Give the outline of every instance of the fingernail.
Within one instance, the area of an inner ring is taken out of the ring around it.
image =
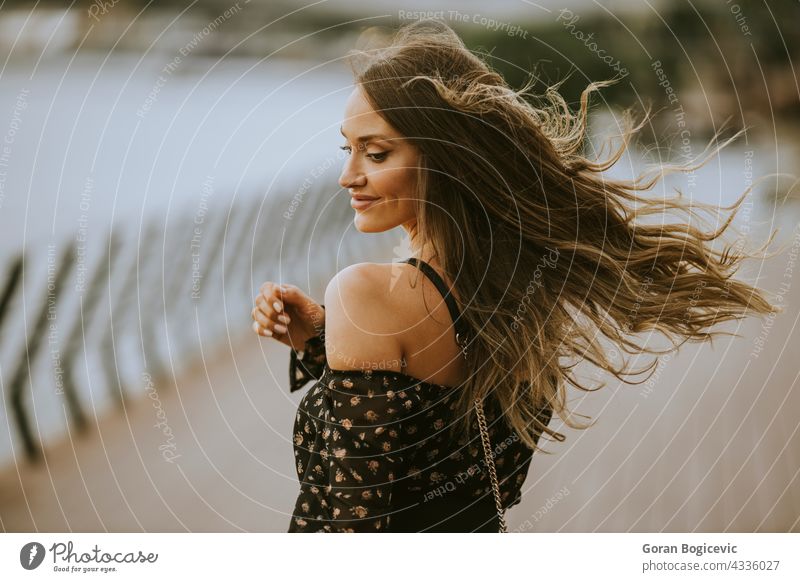
[[[280,302],[277,301],[273,303],[273,307],[277,310],[275,311],[281,312],[282,310],[282,306]]]
[[[255,332],[260,335],[263,335],[272,336],[272,333],[269,329],[263,328],[257,323],[259,322],[253,322],[252,327]]]
[[[286,333],[287,329],[286,327],[280,324],[276,324],[274,327],[274,331],[281,334]]]
[[[284,314],[285,315],[279,315],[278,318],[281,322],[285,324],[289,324],[290,323],[290,319],[289,316]]]

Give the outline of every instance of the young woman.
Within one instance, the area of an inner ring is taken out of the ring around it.
[[[628,125],[623,144],[608,161],[593,162],[582,155],[589,93],[606,83],[591,84],[583,93],[579,113],[574,116],[554,89],[541,107],[535,107],[469,50],[446,24],[427,19],[402,26],[388,47],[354,54],[355,87],[348,100],[341,129],[349,155],[339,183],[350,192],[357,230],[370,234],[403,226],[410,238],[414,255],[402,264],[357,263],[337,273],[326,289],[324,307],[291,285],[263,284],[253,312],[255,331],[291,346],[291,390],[317,379],[301,401],[294,424],[295,453],[301,488],[288,531],[504,531],[503,511],[516,503],[541,433],[561,442],[565,437],[547,425],[555,413],[571,428],[586,428],[570,418],[566,405],[567,384],[589,391],[572,374],[573,365],[584,359],[625,381],[629,363],[614,364],[597,339],[600,333],[627,353],[653,352],[637,344],[632,334],[655,329],[681,341],[710,339],[708,329],[720,322],[775,310],[760,290],[730,277],[746,254],[731,245],[720,252],[707,244],[724,233],[745,197],[738,199],[733,214],[717,232],[707,233],[684,223],[639,224],[634,219],[672,209],[691,211],[682,199],[654,200],[637,193],[652,187],[664,171],[629,182],[609,180],[600,174],[618,160],[635,128]]]

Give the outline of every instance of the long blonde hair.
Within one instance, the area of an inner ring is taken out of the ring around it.
[[[427,19],[402,25],[387,45],[350,51],[348,58],[355,76],[377,113],[421,150],[417,208],[418,234],[429,246],[460,297],[462,315],[472,331],[468,351],[468,380],[460,390],[457,413],[461,429],[466,432],[473,400],[494,393],[511,428],[534,450],[542,432],[561,442],[565,437],[542,421],[541,411],[548,407],[572,428],[587,428],[573,420],[566,404],[567,384],[591,392],[572,374],[575,363],[585,360],[620,379],[648,370],[629,371],[629,361],[616,365],[598,341],[597,331],[627,354],[664,354],[638,344],[631,334],[655,329],[682,342],[706,340],[721,332],[706,331],[719,322],[777,311],[761,290],[731,277],[740,261],[749,256],[739,244],[718,251],[708,245],[729,227],[749,189],[729,208],[734,211],[718,230],[706,233],[686,223],[640,224],[634,219],[675,209],[693,215],[693,208],[716,209],[680,198],[650,199],[638,193],[651,189],[666,172],[696,170],[735,135],[694,165],[657,167],[630,181],[609,179],[600,175],[622,156],[632,136],[646,121],[634,127],[631,114],[625,113],[622,145],[605,161],[590,160],[583,154],[590,94],[612,81],[591,83],[582,93],[578,113],[573,113],[554,85],[540,97],[529,92],[530,84],[515,91],[480,58],[468,50],[454,31],[442,21]]]

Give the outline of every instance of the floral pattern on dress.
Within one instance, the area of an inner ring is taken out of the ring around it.
[[[493,496],[477,424],[473,419],[472,438],[453,441],[447,428],[452,420],[457,389],[425,382],[399,372],[378,370],[332,370],[326,364],[323,340],[318,336],[307,341],[302,356],[292,350],[290,367],[291,391],[300,390],[311,378],[318,379],[301,399],[295,419],[293,433],[294,453],[300,488],[288,532],[391,532],[392,516],[403,511],[425,511],[446,496],[455,496],[467,506],[471,500]],[[494,406],[484,404],[490,439],[496,451],[495,464],[504,508],[518,504],[533,452],[519,440],[510,440],[511,431]],[[413,500],[413,505],[401,506],[396,499]],[[543,420],[549,423],[549,409],[543,409]],[[457,481],[458,488],[449,489]]]

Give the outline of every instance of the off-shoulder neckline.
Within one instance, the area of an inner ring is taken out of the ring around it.
[[[453,390],[461,386],[448,386],[425,381],[413,376],[397,371],[392,370],[372,369],[367,370],[353,369],[343,370],[330,368],[327,362],[324,364],[325,374],[338,375],[349,375],[364,376],[387,375],[405,378],[412,381],[416,384],[428,386],[444,390]]]

